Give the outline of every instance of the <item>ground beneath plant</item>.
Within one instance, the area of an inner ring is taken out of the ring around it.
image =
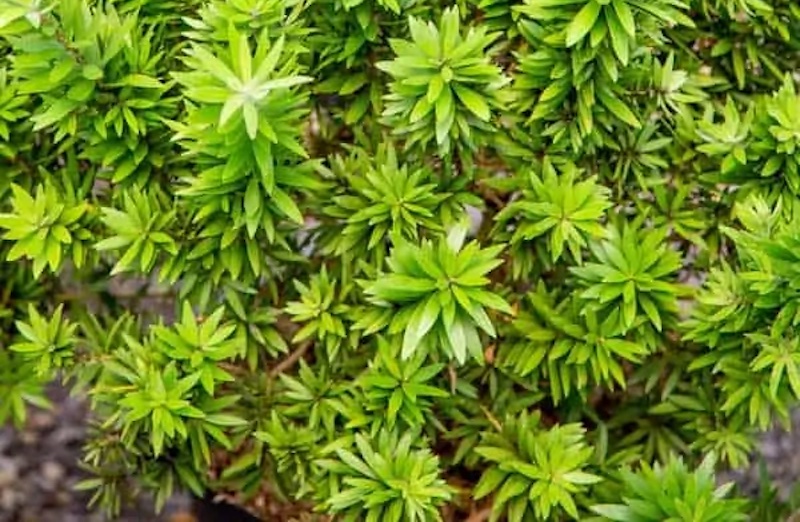
[[[104,522],[109,519],[97,512],[86,507],[91,493],[76,492],[73,487],[86,476],[78,465],[86,431],[85,424],[87,409],[84,401],[69,396],[63,388],[54,387],[48,392],[56,407],[51,411],[33,411],[24,429],[19,431],[7,426],[0,428],[0,522]],[[183,514],[187,508],[187,499],[175,498],[161,516],[154,514],[151,501],[143,498],[138,505],[128,507],[119,520],[123,522],[176,522],[190,520]]]
[[[89,494],[73,491],[74,484],[86,477],[78,465],[85,434],[86,404],[81,400],[70,396],[62,389],[54,387],[49,394],[55,405],[54,411],[36,411],[32,413],[25,428],[19,431],[6,427],[0,428],[0,522],[106,522],[108,518],[87,508]],[[794,414],[794,426],[790,433],[777,428],[763,435],[758,457],[763,458],[767,469],[783,497],[788,496],[800,478],[800,410]],[[142,499],[136,506],[129,506],[118,520],[122,522],[189,522],[194,519],[188,515],[189,500],[183,496],[172,500],[162,515],[155,515],[150,499]],[[758,484],[757,466],[727,473],[726,477],[737,481],[746,493],[756,492]]]

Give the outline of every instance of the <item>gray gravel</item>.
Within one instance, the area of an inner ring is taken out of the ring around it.
[[[56,406],[53,411],[32,411],[24,429],[19,431],[7,426],[0,428],[0,522],[104,522],[109,519],[98,513],[93,513],[86,508],[90,493],[73,491],[74,484],[87,477],[78,465],[85,434],[86,407],[84,401],[68,396],[64,390],[54,387],[49,394]],[[160,518],[152,511],[152,503],[143,498],[139,505],[128,508],[119,521],[124,522],[153,522],[166,521],[169,513],[184,507],[185,499],[176,499]]]
[[[743,493],[749,495],[756,495],[759,489],[760,480],[759,473],[759,461],[763,459],[766,470],[781,499],[788,500],[794,489],[800,487],[800,408],[792,414],[792,425],[789,431],[777,427],[763,434],[756,454],[751,460],[751,465],[745,469],[731,471],[723,474],[719,478],[723,481],[735,481],[740,487]]]

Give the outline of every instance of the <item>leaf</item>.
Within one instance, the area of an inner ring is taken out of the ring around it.
[[[592,511],[610,520],[620,522],[635,522],[639,519],[635,512],[628,507],[623,505],[605,504],[591,506]]]
[[[296,223],[303,224],[304,220],[303,216],[296,204],[282,189],[275,188],[271,195],[272,199],[271,200],[280,211]]]
[[[439,75],[434,75],[431,80],[428,86],[427,92],[426,99],[429,104],[434,104],[438,98],[445,84],[441,76]],[[412,121],[418,120],[421,116],[412,117]]]
[[[220,426],[230,427],[239,426],[245,426],[249,423],[245,420],[235,416],[226,414],[209,414],[205,416],[205,421],[212,424]]]
[[[512,475],[502,486],[496,496],[494,502],[495,507],[501,507],[509,500],[523,494],[529,487],[529,482],[517,475]]]
[[[440,57],[440,44],[436,29],[421,19],[413,17],[411,17],[408,24],[412,39],[427,56],[435,59]],[[447,10],[443,16],[458,16],[457,11]]]
[[[274,79],[265,81],[258,86],[258,89],[253,92],[252,95],[255,99],[259,100],[265,97],[273,90],[285,89],[311,82],[314,80],[311,76],[294,76]]]
[[[441,19],[441,47],[442,53],[446,55],[452,52],[459,39],[459,13],[457,8],[452,8],[446,10]]]
[[[731,52],[734,72],[739,89],[744,89],[746,82],[745,59],[742,50],[738,48],[734,48]]]
[[[261,211],[261,194],[258,181],[254,178],[249,181],[245,194],[244,203],[245,214],[249,216],[255,216]]]
[[[574,484],[586,485],[598,483],[602,481],[602,478],[598,476],[580,471],[572,471],[572,472],[563,473],[562,477],[567,481]]]
[[[572,47],[585,37],[591,30],[599,17],[601,10],[601,5],[595,0],[589,0],[577,14],[566,29],[566,47]]]
[[[253,103],[248,102],[243,104],[242,108],[246,129],[248,136],[251,140],[255,140],[258,134],[259,124],[259,117],[257,109]]]
[[[421,97],[416,103],[409,117],[409,122],[413,124],[420,120],[426,116],[434,109],[435,103],[430,102],[427,97]],[[437,98],[438,100],[438,93]]]
[[[636,117],[630,109],[612,93],[604,88],[597,89],[597,96],[603,106],[610,111],[612,115],[635,128],[641,128],[641,125]]]
[[[620,21],[618,16],[614,10],[606,10],[605,13],[613,50],[619,60],[623,66],[628,66],[630,50],[630,37]],[[610,66],[616,67],[614,64]]]
[[[231,23],[229,27],[229,41],[231,45],[231,50],[236,55],[232,57],[236,64],[241,78],[246,82],[250,81],[253,75],[252,66],[252,60],[247,34],[238,34],[235,29],[235,25]]]
[[[443,89],[435,105],[436,121],[436,139],[438,144],[443,144],[449,133],[455,119],[455,109],[453,101],[453,95],[451,89]]]
[[[474,288],[464,289],[470,299],[478,302],[486,307],[494,309],[510,315],[513,314],[513,311],[506,301],[501,297],[488,291]]]
[[[632,326],[636,317],[637,308],[636,291],[636,284],[632,281],[627,281],[624,286],[623,291],[623,324],[625,325],[626,329]]]
[[[482,96],[465,86],[458,84],[454,84],[453,87],[457,96],[472,113],[483,121],[488,121],[491,116],[490,108]]]
[[[254,77],[254,80],[259,83],[265,81],[273,72],[282,54],[285,43],[285,34],[282,33],[277,40],[273,42],[271,47],[268,53],[260,63]]]
[[[611,0],[612,6],[622,26],[631,38],[635,37],[636,28],[632,12],[631,12],[630,8],[625,0]]]
[[[120,82],[120,84],[135,87],[147,89],[160,89],[165,86],[157,79],[143,74],[132,74],[123,78]]]
[[[83,67],[82,74],[86,79],[94,81],[99,80],[103,77],[103,70],[96,65],[92,64],[88,64]]]
[[[468,218],[466,215],[461,219],[449,229],[447,236],[447,246],[454,252],[458,252],[462,250],[466,236],[469,231],[470,223]]]
[[[0,29],[1,29],[15,21],[24,17],[28,14],[28,8],[24,6],[17,6],[13,5],[3,5],[3,11],[0,15]]]
[[[34,116],[30,119],[35,123],[34,130],[36,131],[52,125],[61,121],[74,110],[78,107],[78,103],[69,99],[62,98],[57,100],[52,104],[48,108],[45,112]]]
[[[405,360],[413,354],[422,338],[429,332],[439,317],[440,309],[437,297],[434,295],[428,298],[424,306],[418,304],[404,332],[401,356]]]
[[[482,475],[478,483],[473,490],[473,497],[478,500],[488,495],[497,490],[508,475],[507,473],[494,466],[485,471]]]
[[[461,320],[457,320],[450,324],[443,324],[453,356],[459,364],[463,365],[466,361],[468,351],[467,348],[467,337],[464,324]]]
[[[237,95],[235,95],[228,98],[221,111],[218,125],[222,127],[244,106],[244,98]]]
[[[403,390],[398,388],[393,391],[390,398],[388,405],[387,412],[387,422],[389,427],[393,427],[395,423],[397,415],[403,403]]]
[[[436,289],[436,285],[433,281],[426,279],[420,279],[403,275],[389,275],[391,276],[381,278],[371,284],[366,288],[366,292],[381,299],[400,303],[417,300]]]
[[[191,52],[194,57],[198,59],[208,72],[222,82],[233,91],[240,91],[242,86],[240,79],[234,73],[225,63],[212,53],[205,47],[201,45],[193,45]]]
[[[337,449],[336,453],[342,461],[355,471],[366,477],[373,478],[377,478],[377,477],[371,468],[360,459],[350,452],[342,449]]]

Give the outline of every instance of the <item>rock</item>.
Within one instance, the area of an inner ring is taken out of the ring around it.
[[[86,431],[80,427],[66,426],[64,427],[59,427],[54,433],[52,437],[52,443],[59,445],[66,445],[72,443],[81,441]]]
[[[762,456],[767,459],[774,459],[780,455],[781,448],[775,443],[774,439],[775,439],[774,435],[770,434],[769,436],[765,436],[761,444],[761,449],[760,451]]]
[[[0,514],[11,513],[12,515],[18,503],[18,493],[13,490],[9,489],[4,490],[0,491]]]
[[[69,491],[62,490],[57,492],[54,497],[55,502],[54,503],[59,506],[68,506],[73,500],[73,495],[71,495]]]
[[[56,423],[55,416],[53,413],[46,411],[37,411],[30,416],[29,423],[29,428],[38,431],[44,431],[54,427]]]
[[[38,433],[32,431],[24,430],[20,435],[20,440],[24,445],[28,446],[32,446],[38,443],[40,438]]]
[[[65,470],[63,466],[57,462],[53,461],[47,461],[42,464],[40,468],[40,472],[43,479],[46,481],[55,484],[58,488],[58,484],[65,475]]]
[[[0,491],[10,488],[18,481],[19,475],[19,470],[17,465],[14,460],[0,456]]]
[[[14,433],[11,428],[7,427],[3,428],[0,428],[0,455],[4,454],[10,447],[14,439]]]

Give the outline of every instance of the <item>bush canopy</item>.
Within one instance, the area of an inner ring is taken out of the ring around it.
[[[45,387],[56,378],[90,399],[91,426],[83,457],[93,504],[115,515],[132,495],[149,489],[160,507],[176,489],[221,494],[271,520],[409,521],[771,521],[787,513],[781,501],[744,499],[717,483],[716,471],[748,464],[758,432],[788,419],[800,392],[800,11],[796,0],[375,0],[0,0],[0,421],[23,425],[30,407],[49,407]]]

